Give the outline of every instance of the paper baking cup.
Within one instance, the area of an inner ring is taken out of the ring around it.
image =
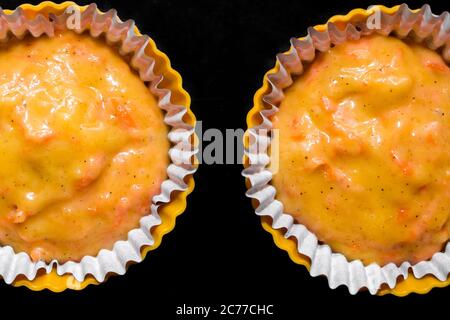
[[[333,252],[327,244],[320,244],[316,236],[303,225],[296,222],[292,216],[284,212],[282,203],[276,199],[276,189],[270,183],[272,174],[268,167],[270,163],[270,138],[262,132],[272,129],[271,117],[277,113],[279,103],[284,98],[283,91],[293,83],[293,77],[303,74],[304,65],[314,61],[317,52],[325,52],[333,45],[338,45],[350,39],[354,40],[376,33],[386,36],[393,35],[399,38],[411,38],[440,53],[446,62],[450,63],[450,16],[447,11],[438,16],[433,14],[427,4],[418,10],[411,10],[405,4],[391,8],[380,6],[371,6],[367,10],[357,9],[344,16],[334,16],[325,24],[308,29],[308,36],[298,39],[292,37],[290,51],[277,55],[276,66],[265,75],[263,86],[254,96],[254,106],[249,113],[247,119],[248,128],[245,141],[246,150],[244,175],[248,186],[247,196],[253,199],[256,214],[262,217],[263,227],[273,234],[276,245],[287,251],[294,261],[307,267],[312,276],[326,276],[330,287],[335,288],[344,284],[352,295],[365,288],[372,294],[380,294],[391,293],[402,296],[411,292],[424,293],[436,286],[444,286],[449,284],[450,260],[450,242],[446,246],[445,251],[434,254],[430,260],[420,262],[414,265],[405,262],[398,266],[392,263],[382,266],[376,264],[364,265],[360,260],[348,261],[343,254]],[[379,26],[370,29],[374,22],[374,14],[379,14]]]
[[[84,256],[80,262],[70,261],[61,264],[55,260],[49,263],[32,261],[27,253],[21,252],[16,253],[10,246],[0,247],[0,275],[7,284],[24,285],[34,290],[49,289],[55,291],[61,291],[68,288],[81,289],[90,284],[102,283],[109,274],[125,274],[128,264],[142,261],[148,251],[154,249],[160,244],[162,236],[173,229],[176,217],[186,209],[186,197],[193,190],[194,184],[192,176],[196,169],[194,139],[195,118],[189,108],[190,102],[189,96],[182,88],[180,75],[171,68],[168,57],[157,49],[154,42],[147,36],[141,35],[132,20],[121,22],[114,9],[102,14],[94,4],[81,7],[72,2],[57,4],[50,2],[44,2],[36,6],[25,4],[12,11],[0,11],[0,41],[6,41],[11,36],[21,38],[27,34],[37,37],[45,35],[50,37],[54,36],[54,31],[69,29],[67,22],[74,9],[81,11],[79,25],[73,24],[73,30],[78,33],[89,32],[92,37],[104,36],[107,43],[118,47],[121,54],[131,56],[130,65],[148,86],[153,95],[158,98],[158,105],[165,113],[164,122],[171,128],[168,137],[172,144],[169,154],[171,162],[167,169],[167,178],[161,185],[161,193],[153,197],[149,214],[141,218],[139,227],[130,231],[127,240],[117,241],[111,250],[101,249],[97,256]]]

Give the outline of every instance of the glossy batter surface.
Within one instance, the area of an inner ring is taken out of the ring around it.
[[[101,41],[67,32],[51,38],[27,39],[4,44],[0,50],[0,245],[11,245],[16,252],[24,251],[30,254],[33,260],[78,260],[87,255],[96,255],[101,248],[111,249],[115,241],[126,239],[128,231],[138,227],[140,218],[148,212],[152,196],[160,192],[160,184],[166,177],[169,143],[162,113],[155,99],[145,85],[116,51]]]
[[[277,197],[285,205],[285,210],[316,234],[321,241],[330,245],[333,251],[343,253],[349,260],[360,259],[367,264],[374,262],[383,265],[390,262],[398,264],[404,261],[416,262],[428,259],[436,252],[441,251],[450,236],[450,69],[438,54],[426,48],[389,37],[373,36],[334,47],[319,56],[286,92],[278,113],[273,119],[274,126],[280,130],[280,170],[274,175],[273,183],[277,190]]]

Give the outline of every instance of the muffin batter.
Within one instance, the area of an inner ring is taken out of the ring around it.
[[[336,252],[342,253],[350,260],[359,259],[367,264],[375,262],[381,265],[406,261],[413,263],[431,258],[433,254],[442,250],[450,235],[450,69],[437,53],[419,45],[405,42],[392,37],[370,36],[357,41],[350,41],[322,53],[286,91],[278,113],[272,118],[274,127],[280,130],[280,170],[272,179],[277,191],[277,197],[284,205],[285,212],[290,213]]]
[[[111,249],[116,240],[126,240],[128,231],[139,226],[139,219],[148,212],[152,196],[160,192],[160,184],[166,177],[169,143],[162,113],[150,91],[118,53],[100,40],[66,31],[51,38],[28,38],[18,41],[8,41],[0,49],[0,246],[11,245],[16,252],[26,251],[34,260],[78,261],[85,255],[96,255],[100,249]]]

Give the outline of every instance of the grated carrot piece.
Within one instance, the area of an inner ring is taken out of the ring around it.
[[[395,164],[397,164],[399,168],[400,168],[404,175],[409,176],[413,173],[413,167],[410,161],[406,161],[400,158],[398,154],[393,150],[390,151],[390,152]]]
[[[439,62],[427,60],[424,64],[425,64],[426,67],[434,71],[441,72],[448,72],[449,70],[449,68],[444,64]]]

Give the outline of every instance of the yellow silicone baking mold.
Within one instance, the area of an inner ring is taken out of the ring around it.
[[[161,73],[164,73],[164,86],[173,92],[171,99],[173,103],[186,106],[187,112],[184,116],[184,121],[195,128],[196,119],[190,108],[191,99],[189,95],[182,87],[182,79],[179,73],[172,69],[169,59],[164,53],[158,50],[154,41],[150,38],[147,46],[145,50],[146,54],[154,58]],[[176,219],[186,208],[186,198],[193,190],[195,185],[193,176],[189,175],[186,182],[188,186],[187,190],[172,194],[170,202],[159,207],[158,212],[161,218],[161,224],[154,227],[151,231],[154,241],[153,245],[141,248],[141,254],[144,259],[148,252],[157,248],[161,243],[162,237],[173,229],[175,225]],[[32,290],[37,291],[46,289],[56,292],[61,292],[67,289],[80,290],[91,284],[100,284],[96,279],[89,275],[81,282],[77,281],[72,275],[58,275],[54,268],[50,273],[38,272],[34,280],[29,280],[24,277],[17,277],[12,284],[14,286],[25,286]],[[18,6],[23,10],[27,17],[32,18],[38,14],[48,17],[49,14],[61,14],[70,6],[74,7],[83,12],[88,6],[80,6],[73,2],[65,2],[58,4],[49,1],[45,1],[37,5],[25,4]],[[12,14],[13,10],[4,10],[4,14]],[[140,36],[141,34],[136,26],[134,32]],[[195,137],[192,142],[195,143]]]
[[[420,279],[415,278],[410,271],[410,276],[406,279],[398,279],[396,286],[392,289],[386,286],[379,289],[376,295],[381,295],[392,294],[399,297],[403,297],[411,293],[424,294],[428,293],[431,289],[439,287],[447,287],[450,283],[450,275],[445,281],[441,281],[430,274]],[[269,217],[261,217],[261,221],[263,228],[271,234],[277,247],[286,251],[291,259],[296,263],[305,266],[309,272],[311,263],[309,258],[299,253],[297,249],[297,240],[290,238],[285,238],[283,231],[272,228],[272,219]],[[248,129],[256,126],[261,123],[260,111],[265,109],[263,102],[263,96],[269,93],[271,88],[267,76],[278,72],[280,67],[278,60],[274,67],[265,74],[262,87],[258,89],[254,96],[252,109],[247,113],[247,125]],[[379,5],[366,9],[357,8],[344,15],[336,15],[330,18],[327,23],[346,23],[354,21],[361,21],[361,18],[367,18],[375,12],[375,8],[387,14],[393,14],[399,10],[400,5],[389,8]],[[325,31],[327,28],[327,24],[322,24],[313,27],[318,31]],[[252,200],[253,207],[256,208],[258,204],[256,200]],[[246,168],[248,165],[248,157],[243,160]],[[244,147],[248,147],[248,139],[244,139]],[[248,179],[247,187],[251,186]],[[412,10],[416,12],[420,9]],[[305,38],[299,38],[300,41]]]

